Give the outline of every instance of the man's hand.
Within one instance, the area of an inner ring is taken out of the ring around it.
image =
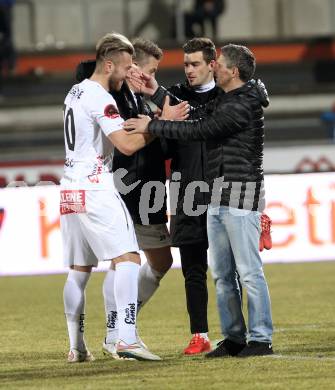
[[[176,105],[172,106],[170,104],[170,96],[166,95],[162,113],[160,119],[165,120],[178,120],[182,121],[187,119],[189,115],[189,105],[187,101],[184,101]]]
[[[136,93],[141,93],[141,89],[143,86],[142,73],[138,67],[134,64],[133,63],[130,69],[127,73],[126,79],[127,83],[132,90]]]
[[[138,67],[136,72],[135,66],[136,67],[137,66],[133,65],[132,69],[128,72],[127,77],[127,82],[131,83],[133,85],[135,84],[137,89],[136,92],[145,94],[151,96],[155,93],[158,88],[158,84],[155,78],[154,77],[142,72],[139,72]]]
[[[128,133],[129,134],[143,134],[148,133],[148,125],[152,119],[148,116],[142,115],[138,115],[138,118],[131,118],[124,122],[123,127]]]
[[[154,113],[154,117],[155,119],[159,119],[160,118],[162,114],[162,110],[158,107],[157,107],[155,112]]]

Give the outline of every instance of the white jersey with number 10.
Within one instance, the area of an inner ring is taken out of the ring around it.
[[[114,187],[112,171],[112,161],[114,148],[108,137],[109,134],[122,129],[123,120],[119,115],[116,103],[112,96],[98,83],[87,79],[73,86],[65,99],[64,106],[64,133],[66,154],[66,158],[64,168],[64,175],[62,182],[62,186],[77,187],[83,189],[105,189]]]

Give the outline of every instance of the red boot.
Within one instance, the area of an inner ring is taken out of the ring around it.
[[[199,333],[195,333],[197,334],[194,334],[187,348],[184,349],[184,354],[187,355],[191,355],[198,354],[211,351],[211,348],[210,341],[201,336]]]

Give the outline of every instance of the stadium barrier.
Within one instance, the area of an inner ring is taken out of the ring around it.
[[[266,147],[264,151],[264,171],[266,174],[285,173],[299,173],[312,172],[335,171],[335,144],[326,144],[324,145],[296,145],[285,148],[285,157],[283,160],[283,147]],[[36,160],[0,162],[0,188],[7,187],[12,181],[22,181],[26,183],[30,186],[34,186],[41,181],[49,181],[58,184],[63,174],[63,169],[64,159],[57,160]],[[166,161],[167,170],[168,174],[170,170],[170,161]]]
[[[262,252],[262,257],[265,263],[276,262],[289,262],[335,260],[335,173],[309,173],[311,174],[267,175],[265,179],[267,206],[266,211],[273,221],[272,230],[273,250]],[[59,187],[55,185],[29,187],[7,188],[0,190],[0,275],[41,274],[65,272],[62,262],[62,246],[59,222]],[[174,267],[180,267],[179,251],[173,248]],[[104,269],[107,265],[100,264],[98,269]]]

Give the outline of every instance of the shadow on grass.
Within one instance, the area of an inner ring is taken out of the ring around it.
[[[150,375],[151,370],[155,372],[164,366],[165,369],[179,364],[183,364],[182,360],[176,359],[176,356],[166,358],[162,361],[152,362],[148,361],[144,362],[138,361],[116,360],[109,357],[97,356],[95,362],[87,362],[71,364],[67,363],[65,354],[51,353],[31,352],[33,353],[24,353],[19,355],[14,353],[3,353],[1,357],[0,364],[2,367],[0,370],[0,378],[3,384],[23,381],[51,379],[74,378],[87,378],[101,376],[120,375],[133,374],[141,376]]]

